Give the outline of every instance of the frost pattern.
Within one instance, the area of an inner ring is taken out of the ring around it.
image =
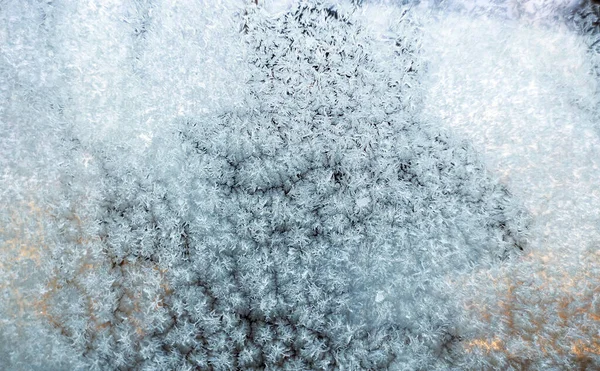
[[[579,27],[583,35],[573,33],[565,24],[541,25],[508,22],[490,17],[473,17],[455,14],[428,28],[423,43],[423,57],[429,61],[430,75],[422,80],[427,94],[423,111],[428,116],[440,120],[471,138],[475,147],[484,153],[490,170],[501,175],[501,179],[526,206],[533,219],[527,256],[502,267],[479,271],[467,279],[458,277],[454,285],[467,290],[460,290],[465,307],[464,345],[468,361],[461,368],[554,370],[559,369],[597,369],[600,364],[600,350],[597,337],[599,315],[598,264],[600,189],[598,118],[598,96],[597,51],[593,48],[599,34],[591,28],[596,4],[583,6]]]
[[[591,1],[573,2],[553,0],[444,2],[435,5],[375,6],[378,1],[354,1],[336,8],[310,1],[249,1],[191,1],[159,2],[151,0],[30,1],[4,0],[0,6],[0,289],[0,368],[8,370],[125,369],[422,369],[595,369],[600,365],[598,340],[598,219],[599,181],[598,5]],[[529,209],[530,224],[505,187]],[[525,243],[528,251],[515,259],[507,259]]]
[[[216,114],[177,119],[173,131],[155,139],[143,154],[124,146],[75,141],[70,151],[77,157],[89,152],[94,159],[87,172],[101,194],[98,198],[72,186],[65,197],[88,205],[88,216],[75,218],[72,209],[64,208],[56,223],[66,225],[60,237],[64,241],[52,250],[48,285],[38,305],[57,342],[71,349],[76,368],[143,369],[323,369],[340,368],[359,369],[447,367],[459,337],[453,319],[458,315],[449,296],[447,278],[501,261],[524,248],[525,215],[504,187],[489,178],[472,146],[453,137],[440,127],[420,121],[415,111],[413,84],[422,67],[411,40],[400,34],[386,46],[394,49],[395,65],[391,72],[377,57],[376,44],[351,13],[311,4],[274,18],[251,6],[246,12],[243,29],[247,47],[248,95],[243,106]],[[75,175],[85,165],[78,164],[63,171]]]

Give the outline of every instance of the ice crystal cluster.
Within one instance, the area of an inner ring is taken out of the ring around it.
[[[533,219],[527,255],[504,266],[479,271],[469,277],[457,277],[456,285],[465,288],[465,310],[464,344],[469,362],[462,369],[531,369],[535,370],[596,369],[600,364],[597,332],[600,309],[597,304],[599,292],[598,258],[600,190],[598,116],[597,32],[590,28],[596,20],[597,5],[586,4],[565,23],[536,25],[530,20],[516,22],[490,17],[465,18],[462,14],[448,15],[438,23],[427,28],[429,71],[429,77],[422,80],[428,93],[424,106],[434,120],[442,120],[473,140],[474,147],[484,151],[489,171],[498,174],[516,197],[523,200]],[[572,32],[580,26],[583,34]]]
[[[458,338],[451,319],[456,314],[448,299],[444,278],[505,259],[523,245],[521,212],[504,188],[488,177],[473,149],[434,125],[420,121],[411,106],[411,85],[419,72],[418,55],[403,34],[387,46],[395,49],[394,71],[378,62],[372,40],[350,16],[318,4],[309,4],[275,18],[249,7],[241,32],[247,43],[249,70],[246,105],[216,114],[178,119],[174,132],[154,141],[144,156],[123,155],[106,145],[88,149],[96,157],[99,195],[95,219],[99,225],[97,240],[88,242],[86,254],[62,246],[53,252],[57,266],[47,297],[45,316],[76,355],[79,367],[162,369],[232,369],[273,368],[298,369],[428,367],[451,357],[450,350]],[[65,264],[65,255],[80,256]]]
[[[461,282],[467,293],[466,311],[471,313],[464,325],[466,357],[462,361],[465,368],[480,367],[487,369],[548,369],[552,370],[569,369],[596,369],[600,363],[600,342],[598,338],[598,322],[599,268],[600,254],[596,247],[583,248],[578,246],[569,254],[562,254],[550,249],[532,252],[516,264],[479,272],[467,281]]]
[[[80,4],[0,4],[5,59],[0,64],[0,95],[7,103],[0,106],[0,144],[3,188],[0,199],[10,205],[0,215],[0,288],[5,300],[0,305],[0,368],[11,370],[234,370],[271,369],[412,370],[553,368],[597,365],[597,281],[597,250],[581,249],[578,259],[555,259],[549,248],[520,253],[544,245],[539,218],[533,222],[517,198],[487,170],[476,139],[471,143],[450,130],[470,126],[478,107],[469,106],[471,87],[485,75],[461,48],[436,50],[435,35],[453,40],[438,15],[396,7],[368,9],[362,0],[334,5],[313,0],[288,2],[274,10],[274,3],[249,4],[138,1]],[[574,18],[576,26],[589,31],[593,24],[582,12]],[[535,193],[512,182],[521,197]],[[452,70],[463,57],[469,71]],[[483,114],[480,121],[492,128],[495,123]],[[44,23],[35,30],[30,26],[41,18]],[[446,55],[454,59],[443,69]],[[376,11],[391,10],[385,18]],[[581,100],[586,109],[595,103]]]

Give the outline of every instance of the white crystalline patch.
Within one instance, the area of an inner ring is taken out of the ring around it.
[[[382,4],[368,4],[361,9],[360,16],[364,19],[367,26],[370,31],[373,32],[380,37],[386,34],[390,26],[390,22],[393,22],[396,17],[393,16],[398,16],[399,10],[397,7],[381,5]]]
[[[360,208],[363,208],[368,206],[371,201],[370,197],[366,196],[368,197],[362,197],[356,200],[356,206]]]
[[[444,3],[451,8],[457,8],[469,11],[480,12],[488,14],[493,13],[507,18],[534,21],[549,20],[568,13],[583,5],[585,1],[577,0],[506,0],[502,1],[484,0],[451,0]]]
[[[143,133],[139,135],[138,134],[138,138],[142,139],[144,143],[145,146],[149,146],[152,142],[153,138],[153,133]]]
[[[294,8],[294,6],[300,1],[296,0],[264,0],[264,8],[271,14],[276,15],[284,13]]]
[[[435,121],[440,121],[472,140],[489,163],[490,167],[526,205],[535,218],[534,236],[538,236],[540,244],[556,247],[570,245],[582,246],[600,241],[599,223],[600,195],[600,141],[593,117],[596,87],[593,77],[589,75],[590,60],[579,37],[561,28],[545,29],[481,18],[475,20],[453,14],[426,28],[425,53],[430,62],[431,74],[426,82],[425,115]]]

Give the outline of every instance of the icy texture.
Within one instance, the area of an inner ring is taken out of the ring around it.
[[[100,65],[100,77],[113,76],[114,80],[87,81],[103,91],[76,97],[74,107],[98,107],[82,119],[87,126],[104,117],[109,123],[99,129],[77,126],[65,132],[64,153],[75,160],[59,167],[65,176],[48,228],[56,242],[44,256],[45,287],[34,305],[40,318],[55,337],[53,350],[71,348],[63,356],[49,355],[51,362],[69,361],[76,368],[112,368],[135,367],[153,369],[285,367],[290,369],[329,368],[434,367],[452,356],[447,350],[458,340],[451,321],[456,315],[444,284],[446,277],[499,262],[523,246],[524,217],[505,189],[489,179],[469,144],[415,118],[416,78],[421,71],[412,39],[401,33],[384,45],[391,50],[383,53],[356,21],[328,8],[306,8],[272,19],[251,7],[245,17],[243,30],[248,64],[247,95],[240,108],[222,109],[219,115],[202,115],[183,109],[189,118],[174,120],[180,112],[172,113],[173,131],[164,130],[140,149],[131,120],[140,116],[134,103],[141,97],[129,96],[150,79],[129,79],[126,61],[138,61],[114,39],[94,40],[93,47],[105,44],[117,57]],[[119,139],[108,140],[121,118],[126,126]],[[90,68],[96,62],[81,60],[78,65]],[[137,81],[138,88],[119,89]],[[151,27],[143,24],[133,29],[140,31]],[[170,101],[186,99],[175,95]]]
[[[600,217],[593,205],[600,205],[598,158],[599,138],[595,130],[594,103],[596,82],[587,74],[591,69],[589,58],[580,39],[562,29],[550,30],[504,23],[491,19],[467,19],[449,16],[437,25],[429,28],[435,49],[430,50],[431,74],[428,78],[431,83],[425,109],[473,139],[492,167],[537,217],[536,222],[541,230],[537,237],[549,239],[548,243],[563,245],[572,241],[600,241],[597,225]]]
[[[588,49],[597,35],[578,36],[559,24],[552,27],[512,22],[491,17],[448,16],[427,28],[423,52],[429,62],[430,74],[426,80],[425,116],[444,122],[473,140],[477,149],[484,153],[489,166],[526,206],[533,216],[531,254],[523,261],[498,270],[484,271],[473,277],[466,299],[473,313],[466,325],[475,332],[467,347],[473,352],[471,361],[499,368],[559,369],[581,367],[600,367],[600,348],[597,340],[599,324],[598,257],[600,238],[600,141],[598,134],[598,75],[594,75],[597,52]]]
[[[0,151],[2,212],[0,216],[0,367],[7,370],[251,368],[328,369],[450,369],[553,369],[598,366],[598,147],[598,61],[594,5],[581,6],[570,19],[567,5],[555,2],[538,12],[531,4],[513,2],[518,12],[500,2],[441,6],[465,13],[431,12],[423,4],[410,8],[374,6],[307,9],[293,17],[298,0],[248,7],[237,1],[122,2],[118,1],[2,2],[0,9]],[[524,246],[524,213],[507,189],[523,200],[534,219],[531,242]],[[521,245],[531,251],[522,259],[505,259]],[[552,18],[568,18],[570,27],[552,25]]]

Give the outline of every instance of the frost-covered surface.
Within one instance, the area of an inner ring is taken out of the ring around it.
[[[598,121],[598,78],[592,73],[598,62],[597,53],[587,47],[594,42],[570,32],[565,25],[540,26],[490,17],[473,18],[457,15],[446,15],[426,29],[426,52],[431,74],[425,79],[427,95],[424,107],[425,115],[444,122],[473,141],[475,146],[483,153],[489,168],[523,201],[533,217],[530,246],[531,253],[523,262],[495,271],[482,272],[473,278],[473,290],[467,294],[468,302],[476,301],[474,316],[482,321],[468,324],[482,337],[469,343],[478,350],[473,358],[478,360],[491,353],[489,366],[522,368],[526,366],[542,369],[581,366],[598,367],[600,350],[597,340],[599,283],[597,250],[600,245],[600,133]]]
[[[597,211],[600,204],[600,141],[597,122],[595,94],[597,83],[590,75],[591,59],[583,40],[562,27],[547,29],[487,18],[471,20],[455,16],[447,16],[437,24],[427,28],[431,38],[429,87],[424,110],[471,138],[484,154],[490,167],[525,203],[528,208],[536,217],[536,224],[540,231],[534,234],[544,244],[551,244],[563,248],[572,243],[582,244],[600,241],[600,215]]]
[[[404,369],[512,367],[552,368],[597,365],[598,285],[598,136],[596,56],[585,49],[595,41],[576,35],[574,29],[590,27],[576,16],[576,27],[548,26],[553,15],[573,4],[547,7],[537,14],[531,3],[516,3],[519,13],[500,3],[452,6],[472,13],[430,13],[424,3],[410,8],[342,5],[337,13],[322,9],[294,17],[297,1],[268,2],[265,11],[237,2],[180,1],[171,3],[102,1],[46,3],[7,1],[1,4],[0,124],[2,227],[1,236],[0,366],[6,369],[139,368],[157,369],[214,368],[381,368]],[[529,243],[524,245],[522,202],[532,218]],[[531,251],[524,259],[504,259],[521,245]]]

